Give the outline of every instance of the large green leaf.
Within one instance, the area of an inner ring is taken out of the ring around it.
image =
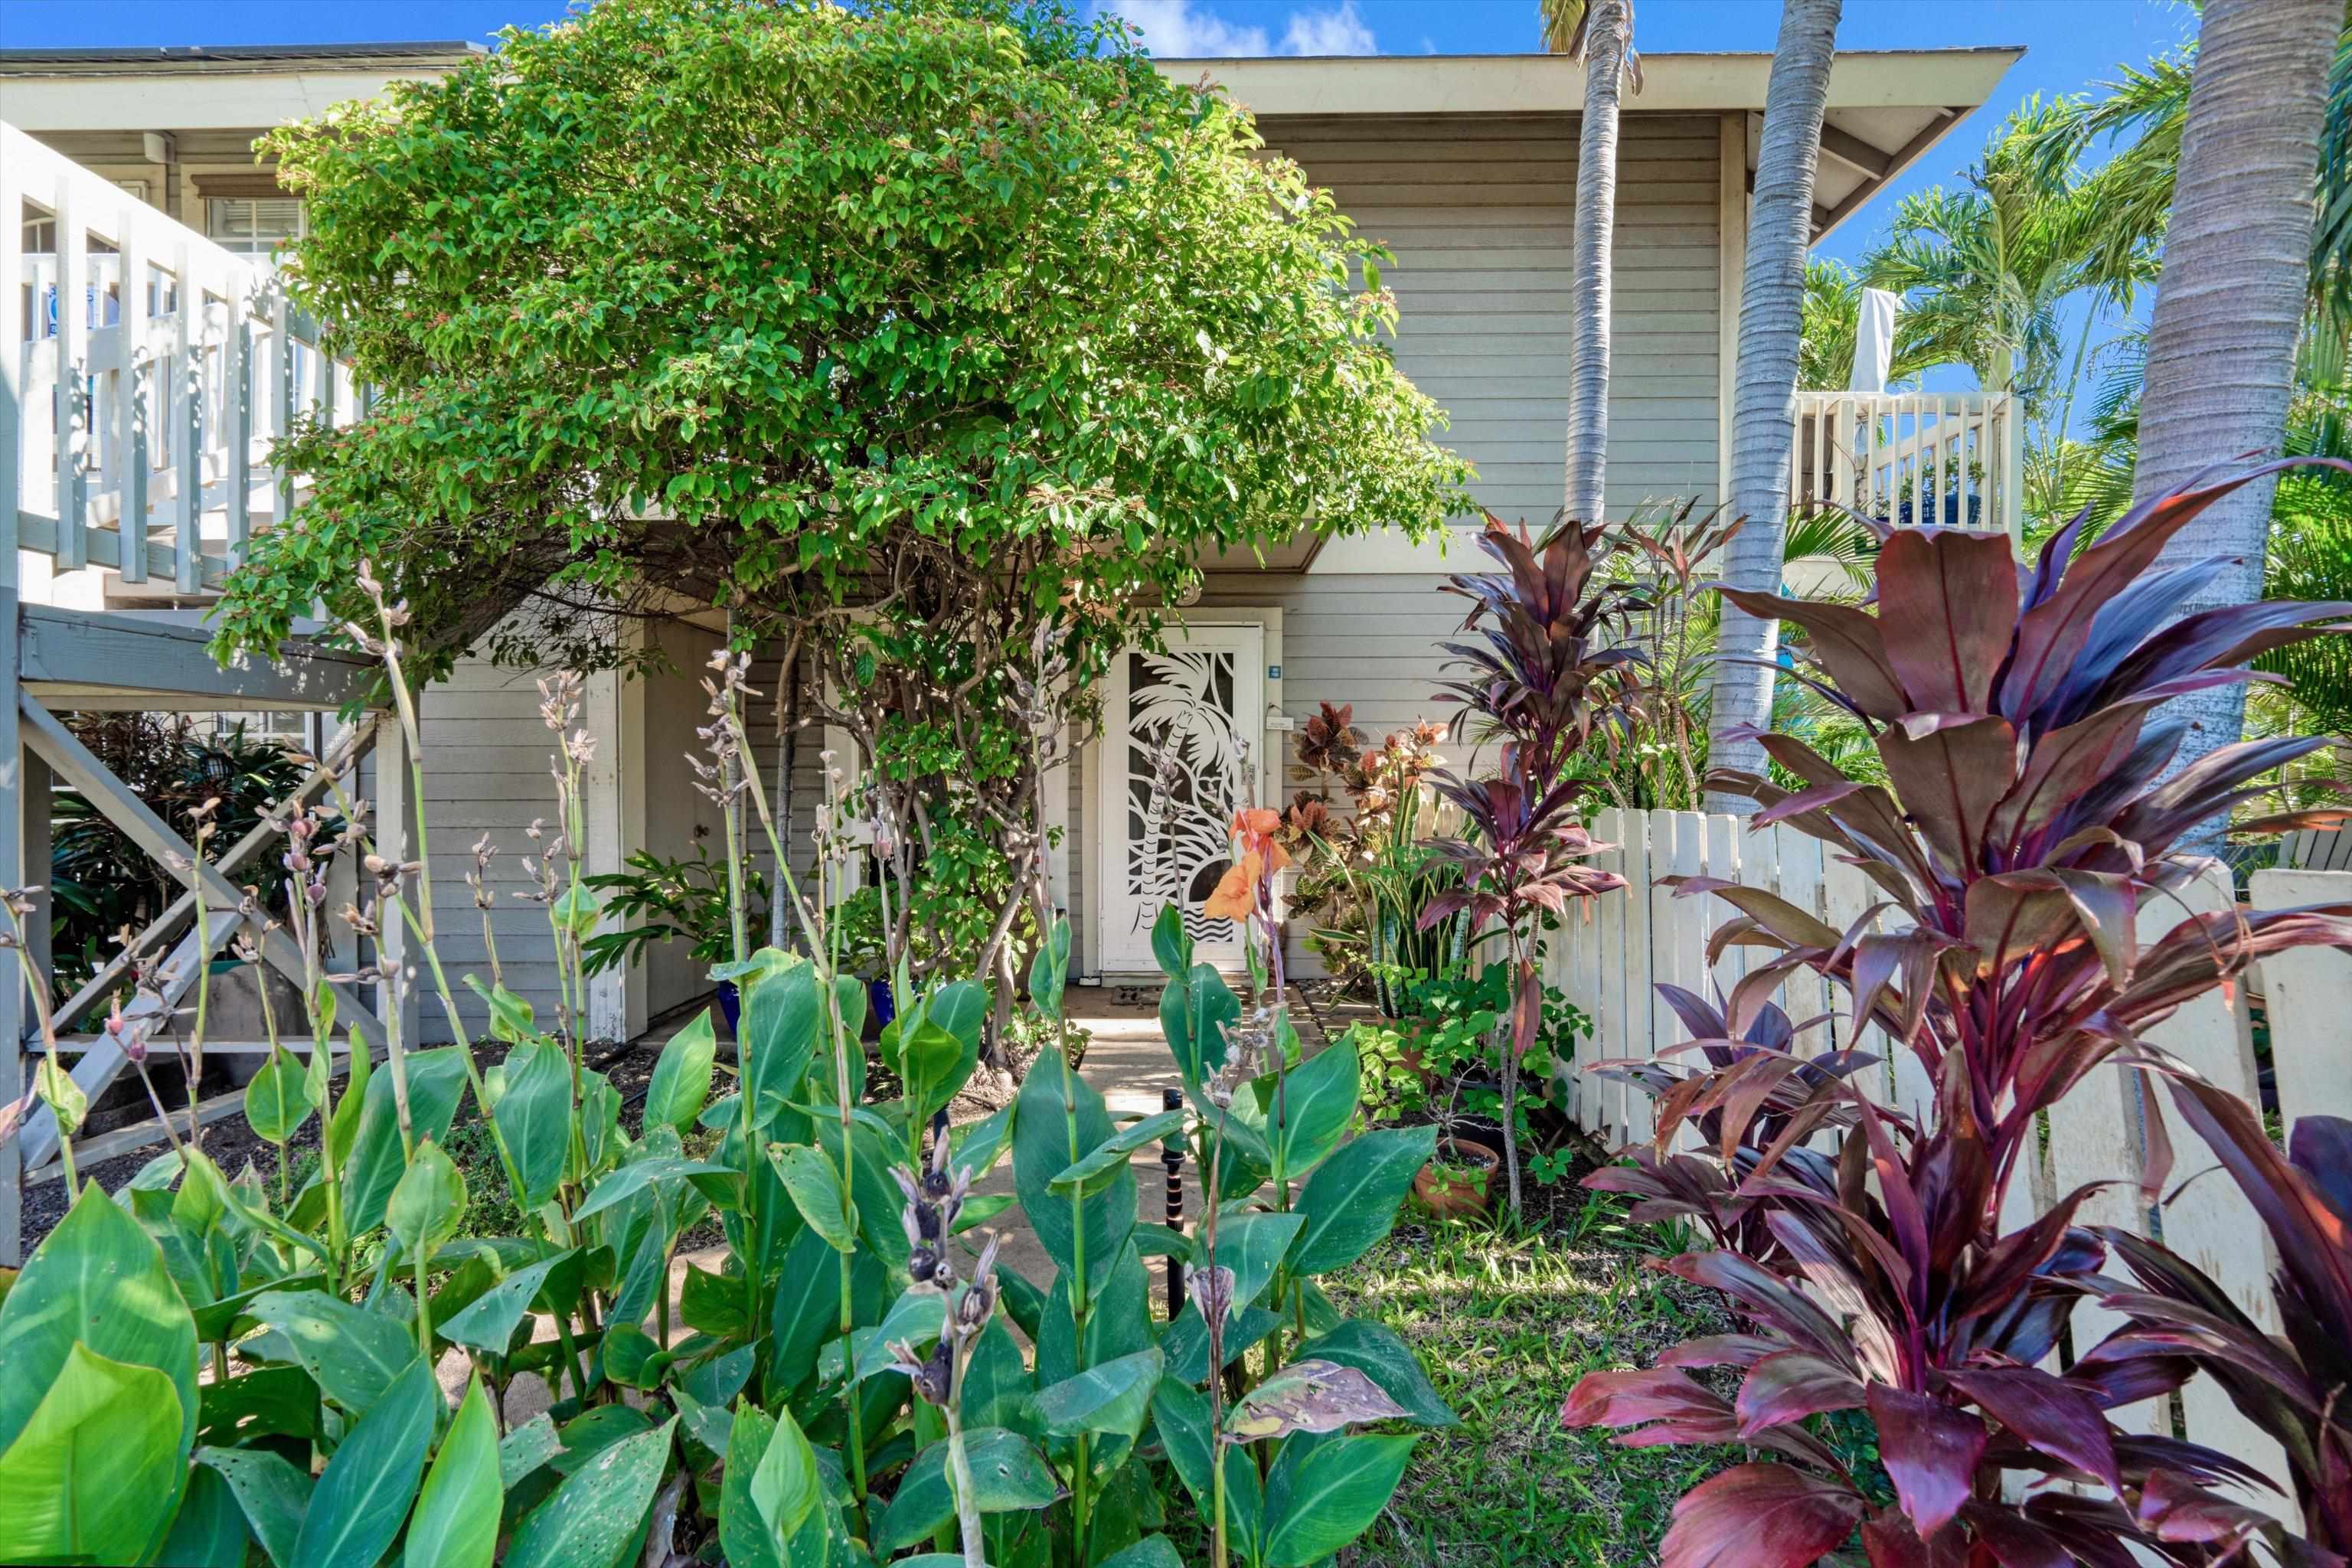
[[[1412,1351],[1393,1331],[1370,1320],[1349,1320],[1299,1348],[1297,1354],[1355,1368],[1363,1373],[1417,1422],[1424,1426],[1447,1426],[1458,1424],[1458,1418],[1440,1397]]]
[[[896,1359],[887,1347],[893,1342],[906,1342],[919,1352],[940,1337],[946,1321],[947,1298],[936,1290],[909,1288],[899,1296],[879,1325],[856,1331],[852,1337],[855,1371],[860,1380],[875,1376]]]
[[[401,1244],[406,1258],[429,1258],[441,1243],[454,1236],[461,1222],[468,1201],[465,1182],[456,1164],[435,1142],[422,1141],[387,1203],[385,1226]]]
[[[838,1252],[813,1228],[801,1229],[787,1253],[774,1292],[772,1313],[771,1377],[778,1393],[787,1393],[800,1384],[814,1370],[820,1346],[839,1332],[841,1271]]]
[[[826,1021],[814,966],[796,955],[778,955],[785,960],[781,967],[765,967],[750,979],[740,1012],[740,1047],[744,1089],[751,1097],[753,1131],[763,1131],[789,1103],[802,1098],[799,1088],[818,1047]]]
[[[903,1269],[911,1251],[900,1218],[904,1199],[888,1173],[903,1156],[904,1142],[861,1111],[850,1131],[852,1194],[855,1200],[857,1231],[864,1250],[877,1256],[892,1269]],[[829,1116],[815,1124],[813,1133],[829,1163],[837,1167],[842,1160],[843,1131],[836,1116]]]
[[[313,1107],[302,1065],[281,1047],[274,1046],[267,1060],[247,1087],[244,1104],[245,1118],[255,1134],[273,1145],[283,1145],[308,1117]]]
[[[793,1144],[771,1149],[769,1159],[804,1222],[831,1246],[845,1253],[856,1248],[856,1228],[839,1169],[822,1149],[811,1144]]]
[[[346,1436],[319,1479],[296,1543],[291,1568],[347,1568],[351,1564],[375,1564],[394,1541],[415,1500],[443,1398],[432,1370],[422,1359],[414,1359]]]
[[[143,1562],[168,1529],[184,1483],[186,1454],[178,1394],[167,1374],[149,1366],[115,1362],[75,1342],[13,1443],[0,1456],[0,1562]]]
[[[1255,1302],[1270,1281],[1275,1271],[1306,1224],[1306,1215],[1297,1212],[1252,1211],[1219,1215],[1215,1265],[1232,1270],[1235,1277],[1232,1296],[1232,1308],[1236,1311]],[[1192,1239],[1194,1262],[1205,1266],[1208,1261],[1204,1233],[1196,1233]]]
[[[721,1482],[719,1522],[722,1556],[730,1568],[785,1568],[784,1541],[761,1511],[753,1494],[753,1481],[774,1436],[775,1422],[748,1399],[734,1413]]]
[[[1013,1124],[1013,1105],[1006,1105],[982,1121],[955,1130],[950,1163],[951,1168],[966,1173],[976,1182],[994,1166],[1008,1146]]]
[[[670,1186],[693,1177],[738,1178],[740,1173],[726,1164],[711,1161],[691,1160],[677,1154],[650,1154],[624,1164],[599,1180],[588,1198],[572,1215],[576,1223],[603,1213],[649,1186]]]
[[[1204,1521],[1213,1516],[1213,1454],[1222,1448],[1227,1496],[1228,1543],[1246,1561],[1256,1562],[1263,1495],[1259,1475],[1250,1451],[1243,1446],[1213,1444],[1211,1426],[1212,1409],[1206,1394],[1170,1378],[1161,1381],[1152,1401],[1153,1426],[1172,1467],[1192,1494]]]
[[[1040,942],[1033,961],[1029,979],[1029,992],[1032,1002],[1045,1016],[1058,1021],[1061,1017],[1072,942],[1071,927],[1066,918],[1057,915]]]
[[[198,1415],[197,1344],[192,1318],[155,1241],[94,1183],[83,1189],[65,1218],[36,1251],[0,1305],[0,1450],[13,1443],[65,1365],[77,1340],[108,1361],[153,1368],[167,1377],[178,1401],[184,1447],[194,1442]]]
[[[1173,979],[1163,992],[1159,1009],[1163,1032],[1185,1085],[1198,1097],[1201,1087],[1222,1068],[1227,1058],[1227,1029],[1241,1017],[1240,1003],[1215,967],[1202,963],[1194,965],[1181,979]]]
[[[1355,1117],[1359,1092],[1360,1064],[1355,1048],[1344,1037],[1279,1077],[1267,1073],[1250,1086],[1263,1112],[1269,1146],[1281,1159],[1286,1178],[1296,1182],[1336,1150]]]
[[[226,1448],[207,1447],[196,1450],[196,1462],[215,1471],[231,1489],[254,1539],[259,1542],[271,1563],[280,1568],[289,1568],[313,1488],[313,1478],[273,1451],[262,1448]]]
[[[1154,1348],[1090,1367],[1038,1392],[1037,1405],[1048,1431],[1060,1436],[1083,1432],[1108,1433],[1132,1439],[1139,1433],[1162,1372],[1160,1351]]]
[[[320,1290],[265,1294],[251,1305],[248,1314],[264,1326],[273,1329],[329,1399],[355,1415],[364,1415],[404,1371],[420,1359],[413,1328],[401,1321],[352,1304]]]
[[[543,1413],[509,1432],[498,1444],[498,1462],[501,1490],[512,1491],[520,1482],[552,1460],[562,1449],[562,1443],[547,1414]]]
[[[187,1488],[163,1546],[154,1560],[164,1568],[246,1568],[249,1533],[239,1503],[221,1475],[208,1467],[197,1466],[188,1470]]]
[[[1117,1132],[1102,1099],[1077,1072],[1053,1059],[1041,1059],[1025,1078],[1015,1103],[1013,1150],[1014,1181],[1025,1216],[1049,1257],[1066,1274],[1075,1270],[1077,1230],[1073,1201],[1050,1190],[1055,1178]],[[1114,1265],[1136,1221],[1138,1204],[1132,1170],[1121,1166],[1100,1191],[1076,1203],[1083,1215],[1087,1290],[1090,1295]]]
[[[1182,1559],[1171,1542],[1163,1535],[1155,1534],[1147,1537],[1099,1562],[1096,1568],[1184,1568]]]
[[[670,1126],[683,1135],[704,1108],[714,1074],[716,1043],[714,1027],[707,1007],[670,1037],[662,1049],[646,1095],[645,1124]]]
[[[1034,1383],[1020,1348],[1001,1318],[995,1318],[984,1328],[965,1365],[962,1390],[962,1418],[972,1426],[1006,1426],[1034,1434],[1038,1426],[1034,1408]]]
[[[609,1568],[638,1532],[666,1468],[677,1421],[675,1417],[657,1427],[605,1447],[521,1521],[511,1540],[503,1568]]]
[[[1307,1217],[1287,1261],[1295,1274],[1318,1274],[1352,1263],[1391,1228],[1396,1212],[1414,1176],[1434,1153],[1435,1128],[1425,1126],[1407,1129],[1383,1129],[1367,1132],[1343,1145],[1312,1173],[1300,1194],[1297,1208]]]
[[[447,1341],[494,1354],[506,1354],[516,1328],[539,1294],[550,1272],[573,1255],[566,1250],[512,1271],[448,1320],[436,1325],[436,1332]]]
[[[499,1440],[492,1412],[478,1378],[469,1384],[422,1486],[404,1550],[404,1568],[486,1568],[492,1563],[502,1506]]]
[[[527,1203],[534,1207],[548,1201],[561,1185],[571,1148],[572,1103],[572,1065],[562,1047],[541,1039],[514,1047],[505,1060],[505,1085],[492,1115],[520,1173]]]
[[[343,1199],[349,1235],[360,1237],[383,1222],[385,1205],[406,1167],[395,1096],[395,1075],[389,1068],[371,1074],[361,1100],[362,1106],[346,1173]],[[465,1065],[456,1047],[406,1052],[404,1065],[413,1133],[418,1139],[445,1142],[466,1084]]]
[[[967,1460],[971,1469],[978,1510],[984,1514],[1044,1509],[1056,1500],[1064,1491],[1042,1453],[1021,1434],[1000,1428],[981,1428],[964,1433]],[[956,1505],[948,1473],[949,1444],[944,1437],[926,1447],[908,1469],[877,1530],[876,1551],[885,1556],[922,1541],[955,1517]]]
[[[1066,1200],[1074,1195],[1090,1196],[1107,1189],[1137,1150],[1183,1131],[1187,1114],[1180,1110],[1161,1111],[1130,1124],[1095,1147],[1092,1151],[1052,1178],[1047,1186],[1052,1194]]]
[[[751,1480],[751,1496],[761,1515],[779,1538],[790,1542],[821,1502],[823,1484],[814,1450],[788,1407],[779,1410],[776,1426]]]
[[[1198,1386],[1208,1377],[1209,1346],[1205,1322],[1194,1303],[1188,1301],[1160,1340],[1165,1360],[1166,1377]],[[1259,1343],[1283,1321],[1281,1315],[1252,1305],[1232,1315],[1224,1328],[1222,1348],[1225,1365],[1230,1365],[1238,1357]]]
[[[1308,1568],[1359,1537],[1378,1517],[1396,1488],[1416,1439],[1409,1436],[1354,1436],[1302,1446],[1294,1438],[1286,1442],[1266,1481],[1265,1563],[1268,1568]]]

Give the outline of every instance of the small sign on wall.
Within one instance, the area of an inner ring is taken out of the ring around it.
[[[1282,667],[1278,664],[1272,664],[1267,667],[1267,680],[1272,681],[1279,681],[1282,678]]]

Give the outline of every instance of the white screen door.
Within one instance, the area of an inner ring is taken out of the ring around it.
[[[1111,973],[1152,971],[1150,930],[1164,905],[1179,905],[1202,962],[1238,968],[1244,958],[1240,931],[1232,921],[1205,919],[1199,911],[1230,862],[1229,825],[1236,809],[1255,803],[1264,707],[1264,631],[1258,625],[1196,625],[1170,630],[1164,651],[1124,650],[1112,665],[1106,693],[1099,807],[1103,900],[1100,968]]]

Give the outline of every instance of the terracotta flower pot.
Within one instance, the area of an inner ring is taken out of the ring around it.
[[[1441,1141],[1436,1157],[1413,1176],[1413,1188],[1418,1200],[1430,1214],[1438,1217],[1462,1217],[1487,1213],[1496,1181],[1503,1165],[1499,1154],[1477,1143],[1448,1140]],[[1444,1164],[1475,1168],[1484,1173],[1483,1184],[1475,1184],[1440,1169]]]

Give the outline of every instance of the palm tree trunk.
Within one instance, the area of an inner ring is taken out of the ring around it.
[[[1568,430],[1564,505],[1568,517],[1596,521],[1603,516],[1608,426],[1613,228],[1620,101],[1628,43],[1628,0],[1590,0],[1584,39],[1586,74],[1575,196],[1570,423]]]
[[[1735,586],[1776,591],[1781,580],[1806,258],[1811,238],[1816,165],[1842,0],[1786,0],[1769,82],[1750,217],[1741,299],[1732,438],[1731,494],[1732,512],[1748,522],[1726,550],[1724,577]],[[1761,773],[1766,763],[1759,743],[1732,731],[1769,721],[1778,627],[1726,604],[1722,606],[1712,685],[1709,766]],[[1750,814],[1756,803],[1710,791],[1706,810]]]
[[[2344,16],[2343,0],[2210,0],[2204,11],[2160,279],[2150,327],[2134,484],[2135,502],[2168,493],[2210,464],[2280,454],[2308,286],[2314,187],[2329,64]],[[2238,489],[2173,536],[2155,569],[2223,555],[2233,563],[2181,615],[2260,598],[2274,484],[2266,479]],[[2241,738],[2245,688],[2233,684],[2175,700],[2167,711],[2189,725],[2175,769]],[[2211,852],[2223,825],[2219,819],[2190,835],[2189,847]]]

